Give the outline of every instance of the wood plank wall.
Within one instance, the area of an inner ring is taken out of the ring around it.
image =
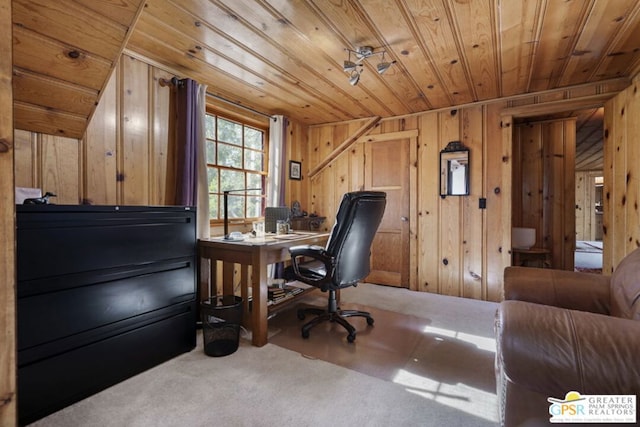
[[[43,192],[50,191],[58,195],[53,201],[58,204],[135,205],[165,205],[169,192],[166,185],[167,169],[169,165],[169,108],[170,88],[160,86],[159,79],[172,79],[170,74],[129,56],[123,56],[110,79],[84,137],[80,140],[16,130],[16,186],[41,188]]]
[[[551,250],[551,266],[558,269],[573,270],[574,266],[575,236],[576,231],[575,220],[575,151],[576,143],[575,118],[569,119],[528,123],[515,126],[513,146],[513,176],[512,223],[514,227],[528,227],[536,229],[536,247]]]
[[[0,134],[0,193],[2,200],[0,204],[0,425],[9,427],[17,424],[16,377],[16,303],[15,238],[14,191],[14,159],[12,65],[12,43],[11,0],[0,0],[0,67]]]
[[[632,85],[605,104],[604,130],[605,136],[604,144],[603,233],[603,272],[613,272],[614,267],[630,252],[640,246],[640,119],[640,74],[633,79]]]
[[[412,214],[417,218],[416,235],[411,237],[417,240],[416,261],[410,266],[416,279],[409,286],[416,290],[479,299],[500,300],[502,296],[502,272],[504,264],[503,252],[508,254],[509,248],[504,242],[510,240],[510,222],[507,230],[504,225],[502,212],[504,202],[510,206],[510,189],[502,191],[503,168],[509,168],[509,146],[505,150],[501,137],[501,109],[491,105],[476,105],[463,108],[381,120],[366,136],[392,135],[403,131],[418,130],[417,182],[414,197],[416,209]],[[336,158],[308,182],[309,194],[292,194],[317,213],[327,216],[326,230],[333,225],[333,216],[342,193],[364,188],[362,169],[365,161],[363,143],[357,143]],[[441,198],[439,194],[439,152],[452,140],[461,140],[471,151],[471,179],[469,196]],[[327,157],[337,146],[362,125],[363,120],[310,127],[307,151],[303,158],[303,171],[314,170],[318,163]],[[479,209],[480,197],[487,198],[487,209]]]

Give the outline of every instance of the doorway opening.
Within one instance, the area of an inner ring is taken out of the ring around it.
[[[513,176],[512,227],[531,227],[536,231],[535,248],[549,252],[549,256],[541,259],[542,265],[554,268],[592,272],[597,273],[602,271],[603,238],[602,233],[604,113],[603,106],[530,117],[514,117],[513,151],[514,159]]]

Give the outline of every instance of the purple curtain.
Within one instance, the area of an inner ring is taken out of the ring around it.
[[[182,79],[177,82],[176,89],[176,113],[177,117],[176,130],[177,134],[176,147],[176,198],[175,202],[177,205],[192,206],[197,206],[197,184],[198,168],[197,157],[198,145],[197,109],[198,83],[190,79]]]

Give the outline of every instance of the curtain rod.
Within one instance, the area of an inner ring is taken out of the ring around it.
[[[274,120],[275,122],[277,119],[275,116],[265,113],[232,101],[215,94],[208,92],[207,91],[206,95],[226,103],[237,107],[254,113]],[[165,86],[173,86],[177,87],[180,83],[180,79],[174,77],[169,80],[163,78],[159,79],[159,84],[164,87]]]
[[[254,113],[274,120],[274,121],[278,120],[273,116],[266,113],[261,112],[252,108],[242,105],[219,96],[211,93],[207,92],[207,96],[210,96],[216,99],[226,103]]]

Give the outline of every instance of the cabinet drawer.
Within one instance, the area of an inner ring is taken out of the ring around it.
[[[108,327],[117,328],[117,322],[134,318],[143,314],[186,301],[195,300],[195,269],[193,257],[177,260],[157,262],[135,268],[131,266],[126,277],[110,281],[100,281],[101,274],[93,277],[94,283],[86,284],[79,282],[78,286],[62,290],[46,288],[50,284],[47,280],[40,283],[40,292],[27,296],[18,298],[18,351],[97,328]],[[74,284],[71,279],[65,283]],[[34,289],[37,284],[30,286]],[[18,283],[18,287],[24,284]]]
[[[17,272],[19,281],[51,277],[126,265],[135,264],[187,255],[194,253],[196,241],[195,232],[195,212],[176,212],[169,210],[162,210],[154,213],[122,210],[114,211],[62,211],[43,208],[42,212],[38,210],[23,212],[18,210],[17,223]]]

